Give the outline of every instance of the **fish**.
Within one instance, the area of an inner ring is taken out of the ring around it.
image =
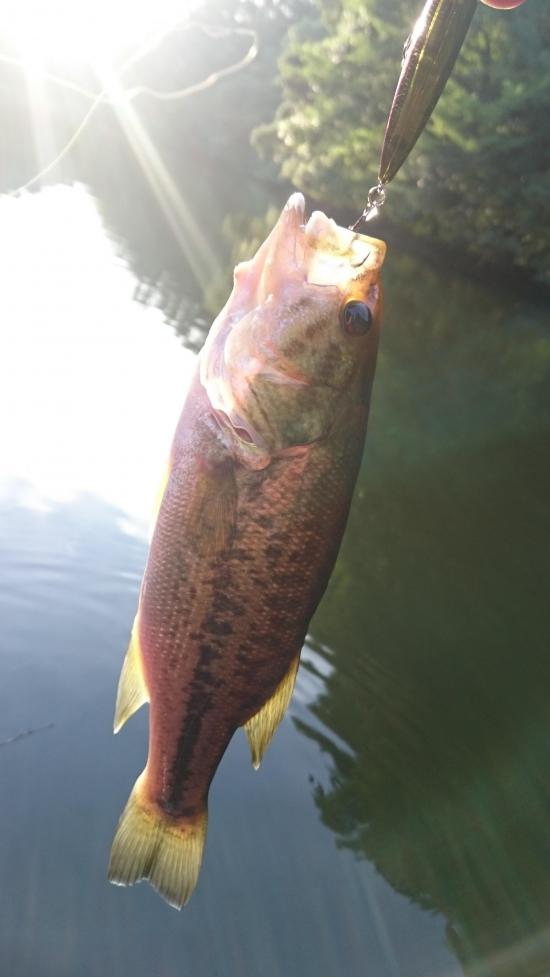
[[[137,612],[118,687],[114,725],[115,733],[142,704],[149,702],[149,751],[145,769],[137,779],[114,835],[108,873],[111,882],[125,886],[146,879],[172,907],[182,908],[197,885],[206,832],[209,787],[228,744],[239,727],[244,727],[256,769],[289,705],[308,624],[327,586],[339,549],[362,456],[375,368],[382,307],[380,273],[386,244],[340,227],[319,210],[306,220],[304,195],[294,192],[255,257],[236,266],[232,293],[208,334],[177,425],[141,587]]]

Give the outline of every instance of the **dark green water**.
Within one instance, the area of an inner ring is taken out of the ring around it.
[[[105,883],[106,863],[114,826],[145,755],[147,716],[139,713],[116,739],[110,734],[116,683],[132,620],[147,546],[142,528],[150,500],[139,484],[156,480],[158,440],[166,441],[184,391],[190,361],[156,311],[136,305],[131,292],[141,286],[117,260],[104,229],[75,210],[52,250],[49,211],[28,228],[23,206],[39,207],[40,195],[28,205],[16,201],[4,254],[16,251],[0,300],[6,343],[2,411],[7,445],[2,463],[1,530],[0,740],[53,723],[53,727],[0,747],[0,973],[15,977],[390,977],[530,977],[550,973],[550,308],[528,295],[473,283],[392,249],[385,274],[386,313],[365,458],[343,547],[332,581],[312,626],[293,704],[258,774],[250,766],[244,736],[236,736],[213,783],[206,857],[197,893],[181,915],[166,906],[147,885],[118,890]],[[90,339],[101,309],[109,325],[101,347]],[[21,254],[17,254],[15,227],[21,227]],[[127,341],[131,328],[146,338]],[[8,288],[16,269],[22,283]]]

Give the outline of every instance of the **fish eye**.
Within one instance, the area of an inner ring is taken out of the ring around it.
[[[352,335],[365,335],[369,330],[372,324],[373,318],[371,310],[367,304],[358,300],[353,300],[346,303],[342,308],[340,314],[340,320],[342,327],[347,334]]]

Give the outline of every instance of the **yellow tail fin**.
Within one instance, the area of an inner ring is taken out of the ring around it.
[[[196,885],[201,864],[207,824],[207,814],[206,810],[193,819],[178,820],[170,817],[144,798],[143,784],[144,778],[143,773],[136,782],[119,822],[112,845],[108,873],[109,882],[119,885],[131,885],[144,879],[149,880],[151,884],[170,905],[179,909],[188,901]]]

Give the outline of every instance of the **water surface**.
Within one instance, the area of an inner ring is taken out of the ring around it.
[[[549,656],[550,339],[548,303],[439,271],[396,251],[389,257],[386,279],[387,308],[365,458],[344,544],[329,590],[312,624],[294,700],[258,774],[252,770],[243,734],[235,736],[213,784],[205,861],[197,892],[182,914],[169,909],[146,884],[125,890],[106,884],[106,862],[115,824],[146,753],[145,709],[114,739],[111,728],[116,681],[131,627],[147,545],[148,520],[172,431],[194,359],[146,295],[86,190],[59,185],[22,199],[2,202],[0,240],[5,282],[0,296],[3,441],[1,457],[1,742],[24,730],[48,728],[0,748],[3,803],[0,808],[0,955],[10,977],[103,977],[107,973],[145,977],[253,977],[460,977],[462,973],[530,977],[550,967]]]

